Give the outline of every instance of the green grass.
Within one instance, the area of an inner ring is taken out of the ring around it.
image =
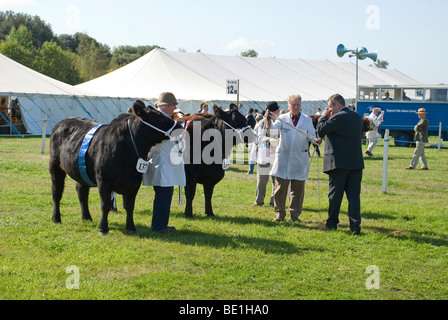
[[[110,233],[106,236],[99,235],[100,206],[97,189],[91,189],[90,206],[94,222],[82,221],[74,182],[68,177],[62,203],[62,225],[51,222],[52,208],[50,176],[48,170],[48,138],[45,155],[41,155],[41,140],[37,138],[16,139],[0,138],[0,299],[109,299],[206,300],[218,299],[291,300],[313,299],[408,300],[442,300],[447,298],[448,234],[448,161],[448,150],[426,149],[430,171],[406,171],[414,149],[390,147],[387,194],[382,194],[382,143],[376,147],[374,157],[366,158],[362,192],[362,236],[348,235],[347,201],[343,201],[340,230],[327,232],[314,229],[327,218],[328,177],[321,172],[318,178],[315,158],[310,171],[301,223],[273,223],[274,212],[271,207],[251,208],[255,198],[256,175],[246,175],[247,165],[233,165],[222,182],[216,186],[213,201],[216,219],[208,219],[203,213],[203,191],[199,186],[194,204],[195,220],[186,219],[176,194],[173,201],[170,222],[179,231],[174,234],[160,235],[150,231],[153,191],[150,187],[141,187],[136,201],[135,218],[137,235],[126,235],[124,211],[118,198],[119,211],[109,216]],[[379,269],[380,289],[366,289],[367,267],[372,265]],[[79,289],[68,289],[65,282],[73,273],[66,273],[66,268],[73,265],[79,268]]]

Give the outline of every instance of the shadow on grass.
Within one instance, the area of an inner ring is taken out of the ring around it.
[[[241,235],[227,235],[210,233],[194,230],[177,230],[177,232],[172,234],[161,234],[151,231],[150,226],[138,224],[136,236],[141,238],[156,239],[163,239],[170,242],[176,242],[188,245],[196,245],[207,246],[217,248],[251,248],[267,253],[296,254],[300,254],[311,250],[316,251],[316,249],[305,248],[296,246],[289,242],[275,239],[250,237]],[[362,230],[369,230],[375,233],[382,234],[395,239],[429,244],[437,246],[448,246],[448,239],[443,235],[434,232],[430,233],[419,232],[414,230],[407,230],[403,231],[381,227],[377,227],[362,225]],[[316,229],[316,225],[314,222],[304,221],[300,223],[287,221],[281,222],[275,222],[269,219],[237,216],[217,216],[212,219],[218,222],[243,225],[255,225],[270,228],[295,228],[300,229],[315,230],[320,233],[326,233]],[[363,219],[370,219],[374,220],[387,219],[394,220],[398,218],[388,215],[369,212],[362,215]],[[210,220],[210,218],[204,215],[196,215],[192,221]],[[125,226],[119,223],[114,223],[114,228],[119,229],[126,234]],[[306,211],[322,213],[325,221],[325,211],[319,210],[306,209]],[[180,218],[184,217],[183,213],[179,212],[175,212],[171,215]],[[341,223],[339,229],[348,228],[348,225]],[[146,211],[139,213],[144,215],[151,214],[151,212]],[[347,216],[347,213],[341,211],[341,216]],[[368,235],[362,232],[361,236]],[[338,232],[344,232],[340,230]]]
[[[134,235],[140,238],[151,239],[161,239],[165,241],[178,243],[186,245],[198,246],[203,246],[215,248],[250,249],[258,250],[267,254],[294,254],[299,255],[314,249],[299,247],[290,243],[285,241],[272,239],[251,237],[240,235],[227,235],[210,233],[194,230],[178,229],[175,233],[161,234],[150,230],[150,227],[143,225],[136,225],[137,233]]]

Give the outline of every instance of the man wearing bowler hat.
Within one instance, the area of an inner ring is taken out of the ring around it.
[[[417,113],[420,120],[414,128],[415,133],[414,136],[414,141],[416,141],[416,146],[410,166],[405,169],[408,170],[412,170],[416,168],[418,162],[420,161],[421,166],[421,170],[428,170],[427,160],[426,160],[424,148],[425,148],[425,143],[428,143],[428,130],[429,122],[426,118],[426,111],[424,108],[420,108]]]
[[[262,119],[256,129],[257,137],[257,180],[256,199],[253,206],[263,206],[266,194],[266,188],[269,181],[270,173],[275,157],[275,152],[278,145],[278,130],[271,130],[271,126],[274,121],[271,116],[270,112],[274,113],[276,117],[279,115],[280,109],[277,102],[272,101],[267,104],[267,114],[266,118]],[[275,182],[273,177],[272,179],[272,193],[269,205],[274,206],[274,188]]]

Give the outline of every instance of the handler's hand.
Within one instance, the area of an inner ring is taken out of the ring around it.
[[[328,109],[329,110],[325,109],[322,113],[322,117],[327,117],[328,119],[331,115],[331,111]]]

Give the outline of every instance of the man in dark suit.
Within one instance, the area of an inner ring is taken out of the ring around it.
[[[323,113],[317,124],[317,133],[322,139],[326,135],[323,172],[329,175],[329,216],[326,224],[316,227],[323,230],[332,229],[336,230],[339,222],[339,215],[342,199],[345,191],[349,203],[348,212],[350,224],[350,229],[353,234],[360,234],[361,215],[360,214],[360,197],[362,176],[364,164],[361,141],[363,133],[363,121],[361,116],[356,112],[350,110],[346,107],[344,98],[341,95],[337,94],[332,96],[328,99],[328,108]]]

